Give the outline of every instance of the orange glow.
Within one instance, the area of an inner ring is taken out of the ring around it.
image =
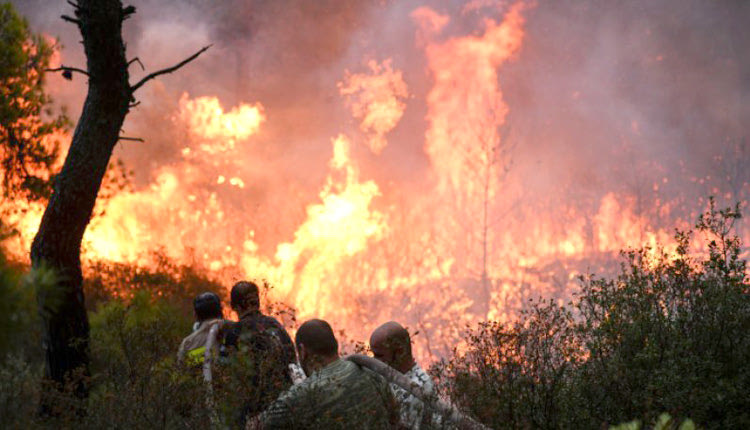
[[[377,154],[387,145],[385,134],[392,130],[400,120],[406,107],[404,100],[409,94],[401,72],[392,68],[390,58],[380,65],[372,60],[367,63],[371,73],[352,74],[348,70],[344,80],[338,84],[341,95],[346,96],[349,105],[353,116],[361,121],[360,128],[368,137],[368,144],[371,150]]]
[[[470,15],[492,8],[474,29],[456,25],[456,16],[424,6],[409,12],[417,49],[424,57],[418,72],[401,68],[398,55],[378,62],[365,55],[364,70],[335,69],[336,76],[326,82],[334,95],[332,104],[346,116],[316,143],[326,149],[296,164],[275,163],[294,142],[281,129],[298,125],[272,123],[280,114],[271,102],[239,103],[231,108],[217,95],[193,97],[184,92],[170,108],[162,127],[170,131],[165,162],[141,172],[144,177],[137,186],[117,192],[107,202],[98,202],[106,214],[93,219],[84,236],[82,256],[85,265],[98,260],[153,266],[153,251],[216,276],[229,288],[239,277],[270,282],[270,299],[295,307],[299,319],[318,317],[328,319],[351,338],[365,340],[377,325],[395,318],[414,332],[416,357],[426,365],[462,346],[465,326],[487,319],[510,321],[531,299],[543,296],[566,302],[577,285],[577,276],[609,268],[620,250],[637,247],[664,245],[668,254],[674,252],[672,205],[663,202],[643,209],[635,192],[607,189],[591,194],[585,204],[556,196],[531,196],[530,186],[509,167],[511,142],[506,133],[509,107],[500,84],[503,71],[524,52],[526,4],[478,0],[465,3],[460,13]],[[45,207],[3,200],[0,210],[21,231],[3,244],[14,257],[25,259]],[[417,151],[402,170],[420,178],[401,181],[387,177],[391,150],[402,144],[393,137],[417,121],[422,126],[415,134]],[[629,127],[636,136],[646,135],[647,123],[633,120]],[[655,192],[668,187],[667,177],[658,184],[646,184],[645,189]],[[281,141],[277,147],[265,148],[265,135]],[[288,171],[319,168],[315,175]],[[258,201],[275,203],[260,209]],[[586,97],[576,90],[569,98]],[[245,100],[260,100],[249,93]]]

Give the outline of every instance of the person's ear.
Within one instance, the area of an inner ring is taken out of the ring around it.
[[[405,352],[402,346],[402,345],[394,343],[392,350],[393,358],[394,362],[402,360]]]

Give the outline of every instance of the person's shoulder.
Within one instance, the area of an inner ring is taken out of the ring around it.
[[[434,391],[434,382],[432,378],[422,367],[416,364],[407,372],[406,376],[408,376],[411,381],[417,384],[423,388],[427,392]]]
[[[315,375],[308,377],[298,383],[291,386],[285,391],[279,395],[277,401],[288,405],[298,403],[303,399],[307,397],[313,396],[321,389],[321,385],[327,381],[321,380],[320,375]]]
[[[283,325],[274,317],[270,315],[260,314],[259,313],[258,318],[267,328],[278,328],[283,329]]]
[[[184,338],[181,343],[181,348],[186,348],[190,349],[196,345],[201,346],[204,339],[205,335],[204,331],[200,330],[196,330],[191,333]]]
[[[391,391],[390,385],[384,377],[378,373],[372,370],[365,367],[361,367],[353,363],[346,360],[350,365],[357,369],[358,372],[361,372],[362,376],[367,379],[380,391]]]

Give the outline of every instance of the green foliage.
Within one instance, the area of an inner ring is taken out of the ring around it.
[[[192,320],[175,306],[163,299],[153,299],[148,291],[143,291],[136,294],[130,302],[126,303],[120,300],[113,300],[100,306],[90,317],[92,352],[92,368],[94,374],[99,374],[110,382],[122,383],[133,382],[136,374],[165,358],[175,354],[175,347],[190,330]]]
[[[204,408],[200,401],[206,396],[201,380],[175,364],[176,349],[185,334],[189,333],[192,320],[167,300],[153,297],[146,291],[140,291],[128,302],[113,300],[100,306],[91,316],[91,341],[92,371],[94,384],[83,425],[92,428],[146,428],[156,426],[163,428],[201,427],[207,422]]]
[[[548,428],[550,423],[560,423],[561,408],[566,402],[565,378],[580,359],[577,334],[574,330],[572,316],[568,310],[551,302],[540,302],[523,313],[519,321],[507,325],[495,322],[481,323],[475,331],[469,333],[470,350],[436,366],[432,370],[443,383],[441,388],[462,409],[470,413],[492,428]]]
[[[625,253],[621,274],[612,280],[590,276],[582,278],[582,287],[574,303],[564,308],[539,301],[516,324],[485,323],[470,334],[468,351],[434,368],[445,392],[481,420],[495,428],[595,428],[640,417],[646,422],[653,422],[664,410],[678,417],[690,417],[705,428],[743,428],[750,427],[750,322],[750,288],[739,240],[731,234],[733,222],[740,217],[737,208],[718,211],[712,202],[698,221],[695,234],[702,236],[705,251],[700,258],[690,254],[695,244],[693,232],[676,232],[677,250],[674,255],[644,249]]]
[[[54,139],[54,134],[67,128],[70,122],[64,114],[54,114],[50,108],[51,100],[44,90],[44,74],[55,48],[40,35],[31,33],[25,19],[18,15],[10,3],[2,3],[0,7],[0,159],[4,173],[3,182],[4,197],[20,197],[32,200],[46,199],[50,195],[55,174],[54,168],[60,152],[59,142]]]
[[[41,367],[34,365],[19,357],[7,356],[0,363],[0,416],[2,420],[3,428],[11,429],[18,428],[29,428],[39,400],[39,388],[41,384]]]
[[[29,284],[29,277],[23,277],[21,268],[13,266],[4,260],[4,257],[0,253],[0,364],[7,357],[12,355],[19,359],[31,359],[41,353],[39,342],[39,324],[37,316],[37,311],[33,288]]]
[[[689,419],[685,420],[678,426],[676,421],[667,413],[662,413],[657,419],[653,426],[653,430],[695,430],[696,427],[693,421]],[[628,422],[615,426],[611,426],[608,430],[641,430],[642,426],[639,420]]]

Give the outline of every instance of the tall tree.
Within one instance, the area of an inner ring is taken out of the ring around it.
[[[84,305],[80,251],[83,234],[90,220],[100,186],[115,145],[122,138],[119,134],[125,117],[134,101],[134,93],[148,81],[162,74],[173,72],[194,59],[209,47],[203,49],[176,65],[150,74],[134,84],[129,83],[128,65],[137,60],[127,61],[121,31],[123,22],[135,12],[134,6],[123,7],[121,0],[81,0],[68,2],[74,7],[75,17],[65,16],[61,18],[77,25],[83,37],[83,44],[87,60],[87,69],[62,66],[58,70],[66,74],[79,73],[88,76],[88,91],[81,116],[76,126],[71,144],[31,249],[32,267],[36,270],[53,270],[56,275],[55,284],[37,290],[39,310],[43,325],[43,342],[46,364],[46,378],[60,384],[72,384],[76,394],[82,397],[87,395],[88,389],[84,376],[88,373],[89,326]]]

